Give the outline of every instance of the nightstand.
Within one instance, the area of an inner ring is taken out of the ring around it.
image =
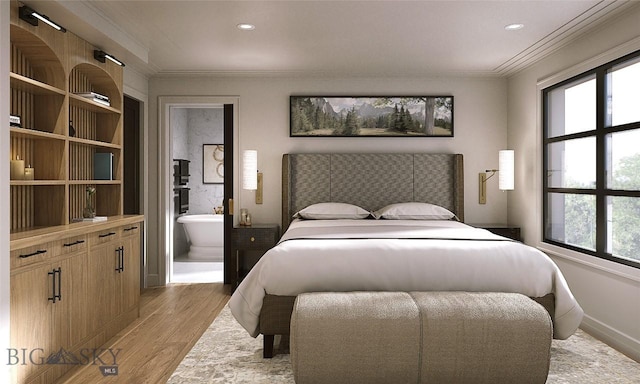
[[[232,231],[232,255],[235,255],[236,267],[236,271],[235,282],[231,285],[235,288],[264,254],[266,251],[275,246],[279,239],[279,226],[276,224],[254,224],[251,226],[234,227]]]
[[[521,235],[521,228],[515,226],[496,224],[467,224],[472,226],[485,229],[493,233],[516,241],[523,242]]]

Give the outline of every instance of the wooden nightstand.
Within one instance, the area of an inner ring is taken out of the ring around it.
[[[476,227],[485,229],[495,234],[512,239],[518,241],[523,242],[521,235],[521,228],[515,226],[496,224],[468,224],[475,227]]]
[[[236,261],[236,271],[235,282],[231,285],[235,288],[264,254],[266,251],[275,246],[279,238],[279,226],[276,224],[255,224],[251,226],[234,227],[232,231],[232,255],[235,255]]]

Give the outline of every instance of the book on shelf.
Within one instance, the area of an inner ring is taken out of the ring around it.
[[[89,100],[91,100],[98,103],[106,106],[110,106],[110,102],[102,99],[96,98],[92,98]]]
[[[95,92],[81,92],[73,94],[86,98],[97,99],[101,99],[108,102],[110,101],[109,97]]]
[[[92,218],[83,218],[82,221],[85,222],[98,222],[105,221],[107,220],[107,216],[96,216]]]

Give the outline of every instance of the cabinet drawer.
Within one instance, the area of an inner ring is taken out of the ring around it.
[[[278,231],[274,228],[254,228],[248,229],[242,228],[244,229],[234,229],[232,233],[232,240],[236,249],[251,250],[265,250],[274,246],[278,239]]]
[[[77,236],[64,239],[59,241],[60,253],[62,255],[69,254],[77,252],[85,251],[87,248],[87,235],[80,235],[82,236]]]
[[[60,242],[50,242],[45,244],[36,245],[15,250],[10,252],[10,268],[16,268],[44,261],[52,258],[60,254]]]
[[[90,246],[95,245],[106,243],[115,240],[119,238],[119,228],[111,228],[96,232],[90,234],[89,237]]]
[[[134,223],[132,224],[123,226],[119,228],[120,234],[123,237],[136,235],[137,237],[140,233],[141,229],[141,223]]]

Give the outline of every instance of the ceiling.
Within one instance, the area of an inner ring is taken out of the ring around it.
[[[455,75],[508,76],[526,67],[637,3],[625,1],[572,0],[532,1],[330,1],[326,0],[270,1],[201,1],[37,0],[23,0],[27,4],[146,75],[207,74],[233,75],[254,74],[381,76],[414,76]],[[255,24],[253,31],[242,31],[235,27],[240,23]],[[523,23],[525,28],[513,31],[503,28],[510,23]]]

